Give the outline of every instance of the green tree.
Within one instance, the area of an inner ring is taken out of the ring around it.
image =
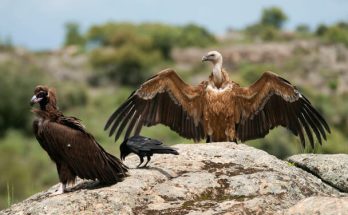
[[[321,36],[325,34],[328,29],[328,27],[326,25],[322,24],[320,24],[317,28],[315,32],[315,33],[317,36]]]
[[[204,47],[211,44],[214,44],[216,41],[215,37],[208,31],[202,27],[192,24],[181,26],[168,25],[157,23],[144,23],[137,25],[130,23],[106,23],[108,24],[94,26],[87,32],[87,39],[89,43],[95,44],[98,46],[112,46],[116,48],[122,47],[123,45],[130,44],[135,45],[142,50],[153,50],[159,51],[164,59],[170,59],[170,54],[173,48],[178,46],[182,47],[195,46]]]
[[[181,28],[181,33],[178,42],[182,47],[194,46],[203,47],[216,43],[216,40],[214,36],[208,31],[204,28],[196,25],[194,24],[189,24],[187,25],[186,25]]]
[[[280,29],[284,26],[283,25],[288,18],[287,16],[280,8],[276,7],[270,7],[272,8],[267,8],[263,10],[261,20],[261,24],[264,25],[269,25],[274,27],[278,29]]]
[[[138,25],[130,23],[106,23],[108,24],[94,26],[87,32],[87,42],[96,45],[97,48],[91,52],[90,61],[94,67],[98,69],[99,73],[97,76],[92,76],[90,80],[90,84],[97,85],[110,80],[127,85],[137,85],[145,80],[148,76],[149,71],[161,61],[171,59],[171,52],[174,47],[198,46],[202,47],[216,42],[214,36],[205,29],[196,25],[176,26],[168,25],[157,23],[143,23]]]
[[[303,34],[307,34],[310,33],[310,29],[308,25],[304,24],[301,24],[296,27],[296,32]]]
[[[161,60],[161,54],[157,51],[144,51],[135,46],[131,44],[127,44],[119,48],[108,47],[102,48],[97,48],[91,53],[90,60],[92,64],[99,71],[93,75],[90,80],[90,83],[94,85],[98,85],[106,80],[110,81],[114,81],[121,84],[131,86],[137,86],[145,80],[149,75],[149,71],[152,66],[157,62]]]
[[[181,29],[179,27],[161,24],[155,23],[146,23],[139,25],[138,30],[140,34],[142,34],[149,35],[152,40],[152,45],[153,49],[160,51],[161,54],[164,59],[170,59],[171,57],[170,55],[173,48],[177,45],[180,40],[178,38],[180,34]]]
[[[85,40],[83,36],[82,36],[80,32],[79,25],[76,23],[74,22],[70,22],[65,24],[65,31],[66,31],[65,35],[65,39],[64,46],[74,45],[83,46],[84,46],[85,42]]]

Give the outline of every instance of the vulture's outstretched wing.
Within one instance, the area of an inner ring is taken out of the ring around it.
[[[301,143],[305,147],[305,132],[307,135],[311,146],[314,147],[314,143],[312,130],[321,145],[323,137],[326,141],[326,132],[330,133],[330,129],[324,118],[320,114],[300,92],[286,80],[270,72],[265,72],[262,77],[249,87],[235,89],[235,93],[234,98],[237,99],[236,103],[236,116],[237,122],[236,127],[237,137],[242,141],[264,137],[273,128],[280,125],[291,130],[293,134],[300,137]]]
[[[126,174],[126,168],[119,159],[108,153],[102,148],[90,134],[85,131],[81,131],[82,128],[80,123],[76,121],[76,125],[72,126],[67,126],[73,124],[74,124],[75,118],[63,117],[60,121],[61,123],[52,122],[48,121],[44,121],[37,135],[40,144],[45,146],[46,151],[50,154],[51,158],[56,161],[64,161],[70,169],[78,176],[83,179],[91,179],[93,180],[98,179],[102,182],[108,184],[112,184],[122,180],[122,179]],[[65,121],[66,124],[62,123]]]
[[[139,89],[132,93],[130,97],[110,116],[105,126],[105,131],[111,126],[109,135],[112,136],[116,131],[115,141],[119,138],[123,130],[127,127],[125,135],[125,139],[132,135],[132,131],[136,136],[140,133],[142,126],[152,126],[160,123],[168,126],[182,136],[189,139],[194,139],[196,142],[205,137],[203,126],[201,121],[202,107],[201,95],[204,89],[202,85],[194,86],[187,85],[173,70],[167,69],[159,73],[141,85]]]

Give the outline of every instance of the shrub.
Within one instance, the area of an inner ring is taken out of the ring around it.
[[[176,26],[154,23],[145,23],[137,25],[129,23],[108,23],[103,25],[98,25],[91,27],[87,34],[87,38],[88,42],[96,44],[100,47],[111,46],[117,48],[130,44],[137,47],[142,50],[146,50],[159,51],[164,59],[169,59],[172,48],[176,46],[186,47],[189,46],[196,46],[203,47],[215,43],[216,41],[213,35],[205,29],[197,25],[191,24],[184,26]]]
[[[332,43],[341,43],[347,46],[348,46],[348,28],[344,27],[341,27],[338,25],[330,27],[329,27],[326,31],[324,35],[323,35],[325,40]]]
[[[0,80],[0,84],[1,88],[0,93],[0,98],[4,99],[0,103],[0,135],[4,135],[5,131],[10,128],[14,128],[26,131],[27,132],[31,132],[31,114],[30,109],[29,102],[33,94],[34,87],[45,79],[42,77],[46,76],[40,72],[38,68],[19,62],[15,61],[0,64],[0,74],[2,78]]]
[[[202,47],[216,42],[214,36],[205,29],[199,26],[191,24],[184,26],[174,26],[155,23],[145,23],[137,25],[128,23],[107,23],[107,24],[94,26],[87,32],[87,40],[98,47],[90,54],[90,61],[93,67],[99,71],[89,79],[90,84],[95,85],[111,81],[130,86],[136,86],[145,80],[149,75],[151,68],[161,61],[171,59],[170,53],[174,47],[198,46]]]
[[[205,47],[212,44],[216,43],[216,40],[214,36],[204,28],[193,24],[188,24],[190,25],[183,26],[181,29],[179,37],[177,41],[180,46],[183,47],[196,46],[201,47]]]
[[[316,35],[319,36],[323,36],[326,32],[328,29],[329,28],[325,25],[323,24],[320,24],[317,28],[315,32]]]
[[[275,7],[270,7],[272,8],[267,8],[263,10],[262,15],[259,22],[255,24],[246,27],[245,32],[248,36],[254,39],[261,39],[267,41],[275,40],[280,39],[280,30],[287,19],[287,17],[285,13],[279,8]]]
[[[255,25],[248,26],[245,30],[247,36],[254,39],[260,39],[266,41],[270,41],[280,39],[280,37],[279,30],[272,26],[268,25],[255,24]]]
[[[306,34],[310,33],[310,29],[308,25],[304,24],[301,24],[296,27],[296,32],[302,34]]]
[[[272,26],[276,28],[277,29],[281,29],[286,20],[288,19],[287,16],[280,8],[276,7],[270,7],[272,8],[267,8],[263,10],[262,15],[260,22],[260,24],[265,25]]]
[[[134,46],[126,45],[122,47],[117,49],[113,48],[99,48],[92,52],[90,57],[92,65],[98,69],[99,69],[99,73],[96,73],[91,79],[98,78],[100,79],[95,82],[100,83],[104,77],[112,81],[125,85],[136,86],[143,82],[148,76],[149,70],[155,63],[161,59],[159,52],[153,51],[146,52],[141,50]]]
[[[260,78],[265,71],[276,71],[275,65],[271,64],[264,63],[260,64],[251,64],[247,62],[240,64],[237,69],[237,70],[241,77],[243,81],[247,84],[251,84]]]
[[[72,107],[86,106],[88,99],[87,91],[83,85],[78,85],[71,83],[67,82],[63,82],[63,83],[57,85],[56,87],[58,99],[58,104],[57,104],[60,110],[64,111]]]
[[[64,45],[66,46],[73,45],[84,46],[85,44],[85,39],[81,34],[79,29],[79,25],[78,24],[73,22],[68,22],[70,23],[66,23],[65,28],[66,33],[65,34],[65,40]]]
[[[178,42],[180,42],[179,35],[180,37],[180,29],[179,27],[161,24],[151,23],[146,23],[139,25],[137,28],[140,35],[144,34],[149,36],[152,40],[152,49],[154,50],[158,50],[161,54],[164,59],[170,59],[171,50],[175,47]]]

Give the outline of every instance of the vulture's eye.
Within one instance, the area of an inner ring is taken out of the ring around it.
[[[39,98],[43,98],[47,96],[47,92],[41,91],[37,94],[38,99]]]

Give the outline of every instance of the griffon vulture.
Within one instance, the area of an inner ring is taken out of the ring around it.
[[[81,178],[94,180],[98,179],[101,184],[110,185],[120,181],[126,176],[127,168],[119,159],[108,153],[100,146],[91,134],[86,131],[78,118],[65,116],[58,109],[56,105],[56,95],[54,91],[45,86],[37,86],[34,91],[34,95],[31,100],[31,105],[38,103],[40,108],[32,111],[37,117],[33,123],[33,128],[36,138],[43,149],[47,152],[49,156],[56,164],[57,169],[61,185],[55,194],[60,194],[66,191],[66,184],[74,184],[76,176]]]
[[[228,74],[222,67],[223,59],[221,54],[216,51],[212,51],[203,56],[202,61],[209,61],[214,65],[209,79],[196,86],[187,85],[172,69],[163,70],[142,84],[110,117],[105,125],[105,129],[110,128],[110,136],[116,132],[115,141],[119,138],[122,131],[126,128],[126,139],[133,131],[135,135],[139,134],[142,126],[152,126],[160,123],[168,126],[182,136],[197,141],[203,138],[207,138],[207,142],[224,141],[244,141],[264,137],[273,127],[282,126],[288,128],[294,135],[299,136],[301,143],[305,147],[305,133],[312,147],[314,143],[313,132],[321,145],[322,139],[326,139],[326,132],[330,132],[329,126],[321,115],[301,93],[287,80],[271,72],[266,72],[254,83],[248,87],[242,87],[230,79]]]
[[[142,167],[142,168],[146,167],[150,160],[151,160],[151,156],[154,154],[171,154],[178,155],[179,153],[174,149],[170,147],[161,145],[163,144],[163,143],[155,139],[150,138],[141,136],[133,136],[133,137],[125,139],[120,146],[121,158],[123,161],[130,153],[134,153],[138,155],[140,159],[140,163],[137,167],[139,168],[144,161],[144,157],[146,156],[147,158],[147,162]]]

